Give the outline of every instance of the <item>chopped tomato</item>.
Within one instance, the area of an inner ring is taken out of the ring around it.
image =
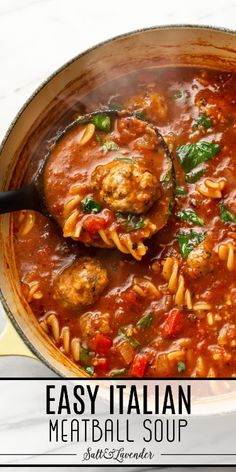
[[[140,306],[140,302],[138,298],[138,295],[132,290],[128,290],[122,294],[122,300],[125,304],[126,307],[138,307]]]
[[[112,222],[113,221],[113,217],[112,213],[108,210],[103,210],[100,214],[96,215],[90,215],[85,219],[83,223],[83,227],[91,234],[96,234],[99,230],[107,228]]]
[[[131,370],[131,375],[134,377],[141,378],[145,375],[144,374],[148,361],[146,355],[142,354],[136,354],[134,358]]]
[[[112,340],[109,338],[100,333],[98,333],[90,340],[89,344],[90,348],[97,353],[102,355],[107,354],[107,353],[112,345]]]
[[[93,362],[93,364],[95,371],[101,373],[101,372],[104,373],[108,372],[108,364],[106,359],[104,358],[95,358]]]
[[[173,309],[168,313],[167,317],[162,326],[162,333],[164,337],[171,337],[176,335],[183,327],[184,321],[184,317],[182,312],[181,312],[177,309]]]

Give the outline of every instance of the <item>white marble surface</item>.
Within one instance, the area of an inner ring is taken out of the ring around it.
[[[0,140],[3,137],[11,121],[19,109],[34,90],[48,75],[70,58],[96,43],[115,35],[138,28],[157,25],[179,23],[205,24],[235,28],[236,8],[236,0],[200,0],[189,2],[185,0],[148,0],[144,2],[140,0],[132,0],[115,2],[110,0],[0,0],[0,49],[1,67],[0,90]],[[0,358],[0,376],[42,376],[50,375],[50,371],[39,362],[28,359],[12,358]],[[0,330],[3,326],[5,314],[0,306]],[[88,469],[100,471],[101,467]],[[181,468],[175,468],[176,472],[180,472]],[[128,467],[127,472],[134,469]],[[138,470],[148,470],[142,467]],[[217,471],[223,472],[223,467]],[[77,468],[69,469],[74,472]],[[41,471],[41,467],[36,470]]]

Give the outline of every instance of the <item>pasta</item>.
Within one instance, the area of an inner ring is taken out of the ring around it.
[[[227,182],[223,179],[219,179],[216,181],[214,181],[210,179],[204,179],[202,183],[200,184],[196,184],[196,188],[200,194],[201,193],[204,196],[208,198],[213,198],[218,199],[222,198],[222,192],[225,188]]]
[[[227,243],[223,243],[218,246],[218,253],[220,260],[224,261],[226,262],[226,266],[229,271],[233,271],[235,268],[235,251],[236,249],[232,242],[225,242]]]
[[[172,257],[168,257],[163,264],[163,269],[162,274],[164,278],[168,283],[168,288],[173,295],[174,293],[174,299],[177,306],[181,306],[186,305],[188,309],[192,309],[192,299],[190,290],[185,288],[185,284],[184,277],[179,272],[179,263],[178,259]]]
[[[156,286],[150,281],[148,279],[142,278],[134,278],[134,282],[133,289],[136,293],[142,297],[148,297],[152,299],[159,299],[161,296],[160,292]]]
[[[66,355],[71,355],[73,360],[77,363],[80,359],[80,342],[79,338],[75,337],[71,339],[70,328],[67,326],[63,326],[61,330],[60,329],[59,321],[57,317],[56,313],[50,313],[45,319],[40,322],[40,325],[44,331],[48,334],[50,329],[54,338],[55,342],[62,341],[63,350]]]
[[[22,236],[26,236],[32,229],[35,223],[35,214],[33,211],[27,210],[21,210],[19,213],[19,217],[18,219],[20,224],[20,228],[19,231]]]

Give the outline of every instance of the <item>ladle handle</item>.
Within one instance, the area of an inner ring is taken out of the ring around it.
[[[0,214],[21,210],[25,210],[29,209],[38,211],[42,212],[40,197],[38,192],[34,184],[31,184],[16,190],[13,190],[5,192],[0,192]]]

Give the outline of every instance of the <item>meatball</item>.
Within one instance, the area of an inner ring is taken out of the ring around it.
[[[132,97],[126,103],[126,107],[132,110],[143,111],[149,116],[153,118],[156,121],[161,120],[165,120],[167,117],[167,113],[168,111],[166,102],[165,97],[158,93],[153,91],[149,91],[144,94],[136,95],[138,96]]]
[[[97,300],[108,283],[108,276],[106,270],[98,260],[87,257],[82,257],[74,262],[71,266],[67,267],[60,275],[56,281],[54,287],[54,299],[60,302],[65,309],[79,309],[85,306],[93,304]]]
[[[97,167],[93,173],[91,183],[92,186],[99,194],[100,201],[113,211],[118,212],[140,214],[146,212],[160,196],[160,189],[157,178],[149,171],[144,169],[136,163],[118,162],[111,162],[111,163]]]
[[[190,253],[187,258],[187,266],[189,274],[193,277],[198,277],[203,275],[209,272],[213,269],[212,252],[209,243],[205,240],[194,248]]]
[[[93,337],[96,333],[97,332],[104,334],[108,334],[111,332],[110,321],[110,314],[106,312],[104,313],[99,312],[93,313],[84,313],[80,318],[80,327],[83,338],[84,339],[91,337]]]

